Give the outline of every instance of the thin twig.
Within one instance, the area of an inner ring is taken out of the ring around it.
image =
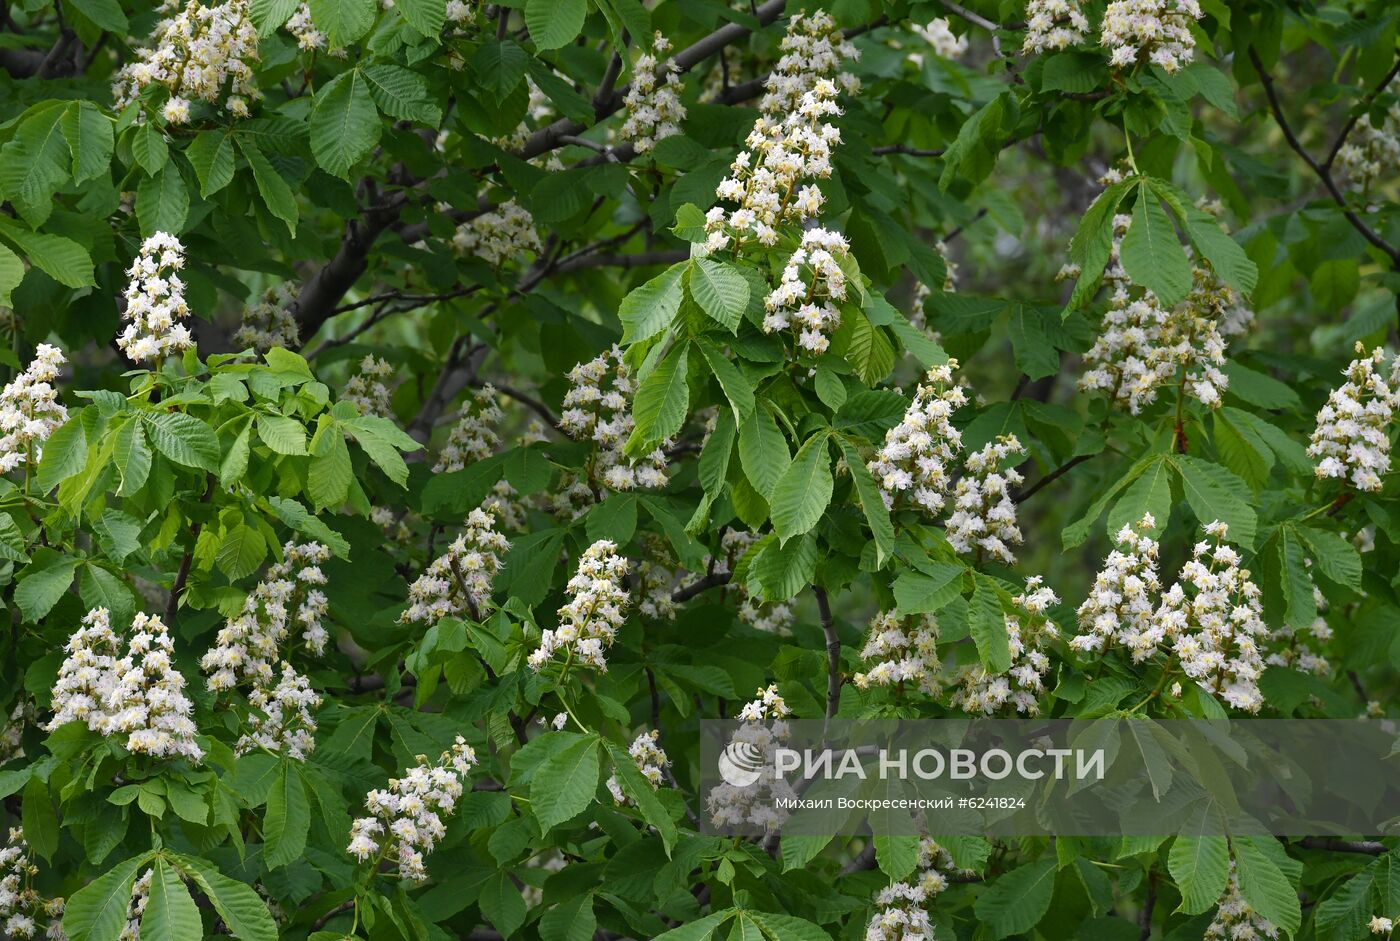
[[[1385,90],[1400,71],[1400,57],[1395,62],[1386,74],[1363,100],[1361,107],[1356,109],[1340,131],[1322,165],[1329,172],[1353,129],[1375,100],[1377,96]]]
[[[821,586],[813,585],[812,590],[817,602],[820,620],[824,636],[828,663],[828,675],[825,716],[828,723],[834,717],[838,709],[842,685],[840,643],[835,627],[826,590]],[[825,726],[823,738],[825,741]]]
[[[728,584],[733,576],[728,572],[716,572],[705,576],[687,586],[682,587],[673,592],[672,601],[678,605],[712,588]]]

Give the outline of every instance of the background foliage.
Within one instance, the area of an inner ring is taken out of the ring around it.
[[[437,0],[260,0],[218,8],[256,34],[217,40],[246,58],[170,87],[126,71],[159,23],[182,12],[130,0],[13,0],[0,6],[0,284],[7,368],[17,375],[45,342],[65,352],[59,395],[69,412],[37,450],[15,445],[0,500],[6,735],[0,794],[28,846],[0,903],[74,938],[525,938],[816,939],[865,937],[888,885],[907,881],[940,938],[1197,938],[1223,931],[1354,940],[1400,910],[1394,841],[1219,838],[943,840],[939,851],[912,840],[733,840],[700,834],[696,721],[734,714],[771,684],[791,714],[937,716],[1016,704],[955,693],[1005,674],[1034,628],[1045,665],[1019,684],[1043,715],[1222,716],[1240,704],[1187,678],[1165,644],[1144,658],[1072,648],[1077,613],[1120,529],[1151,513],[1165,587],[1209,523],[1221,519],[1259,592],[1262,652],[1278,655],[1257,680],[1262,716],[1343,717],[1394,713],[1398,559],[1387,409],[1370,452],[1343,457],[1376,471],[1379,487],[1316,473],[1309,435],[1348,361],[1395,336],[1400,304],[1395,5],[1210,0],[1187,22],[1194,58],[1123,64],[1098,42],[1107,4],[1089,0],[1082,43],[1022,56],[1027,12],[1018,2],[830,3],[829,14],[856,52],[827,120],[841,131],[808,218],[784,217],[773,243],[713,241],[716,191],[755,120],[796,2],[529,0],[496,5]],[[200,661],[289,542],[322,544],[328,644],[318,655],[291,638],[278,650],[317,692],[313,751],[238,744],[263,712],[247,692],[210,690]],[[79,722],[51,726],[52,696],[70,635],[100,606],[119,632],[141,611],[168,624],[203,761],[144,754]],[[962,441],[946,471],[973,480],[966,457],[1010,434],[1026,452],[1000,468],[1023,542],[958,548],[948,516],[885,500],[867,468],[928,370],[954,357],[969,396],[950,418]],[[1174,359],[1140,410],[1077,387],[1118,287],[1189,306],[1204,277],[1220,299],[1205,321],[1252,312],[1219,361]],[[346,851],[367,795],[464,736],[477,762],[418,883]],[[581,555],[605,538],[630,562],[629,603],[601,669],[526,662],[558,621]],[[157,231],[184,243],[183,290],[196,347],[133,364],[113,343],[129,311],[128,267]],[[836,263],[838,321],[811,338],[765,328],[766,303],[804,232],[818,225],[848,240]],[[510,547],[471,604],[440,568],[450,610],[405,619],[410,584],[457,538],[470,511],[493,500]],[[613,348],[629,372],[612,444],[566,435],[570,369]],[[906,684],[870,682],[866,630],[877,612],[910,631],[935,614],[939,630]],[[651,72],[672,95],[667,136],[621,130]],[[670,764],[645,779],[627,748],[653,728]],[[495,428],[476,451],[454,432],[459,402]],[[1059,596],[1030,619],[1014,600],[1034,575]],[[608,467],[663,470],[664,487],[606,477]],[[640,63],[660,31],[672,66]]]

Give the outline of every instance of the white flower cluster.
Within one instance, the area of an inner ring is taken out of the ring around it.
[[[559,627],[543,631],[540,647],[528,657],[529,665],[538,672],[561,650],[566,654],[566,661],[606,671],[605,651],[612,645],[618,628],[622,625],[629,595],[622,584],[631,564],[616,553],[617,545],[610,540],[602,539],[592,544],[581,557],[577,571],[565,586],[571,600],[558,610]]]
[[[955,60],[959,58],[967,51],[969,43],[967,36],[958,36],[950,29],[949,20],[945,17],[939,17],[923,25],[912,23],[912,30],[931,46],[935,55],[942,58]]]
[[[881,488],[886,506],[893,509],[898,498],[936,517],[944,508],[950,481],[949,466],[962,446],[961,432],[952,426],[950,416],[968,401],[965,388],[952,380],[958,364],[954,358],[945,363],[931,368],[899,424],[887,431],[883,446],[867,467]]]
[[[1090,25],[1080,7],[1079,0],[1029,0],[1025,10],[1027,30],[1022,49],[1023,54],[1042,53],[1048,51],[1060,51],[1083,44],[1086,40]]]
[[[878,612],[870,622],[866,641],[861,651],[861,658],[871,665],[867,672],[857,673],[851,678],[858,688],[867,689],[873,686],[896,686],[902,688],[907,682],[929,696],[937,696],[941,688],[940,672],[941,664],[937,649],[939,630],[937,619],[931,614],[914,617],[908,627],[894,611]]]
[[[640,733],[629,747],[628,754],[644,778],[651,786],[653,790],[659,789],[669,766],[669,760],[664,750],[657,744],[660,733],[656,730]],[[616,804],[623,805],[632,803],[623,791],[615,775],[611,775],[605,783]]]
[[[1197,0],[1113,0],[1107,7],[1102,21],[1100,41],[1110,52],[1110,64],[1121,69],[1141,61],[1150,62],[1173,74],[1194,60],[1195,39],[1190,30],[1190,24],[1204,15]]]
[[[0,393],[0,473],[7,473],[22,466],[28,470],[36,467],[42,455],[42,445],[68,418],[67,410],[59,400],[53,384],[66,361],[62,351],[53,345],[39,344],[30,365],[6,385]]]
[[[424,858],[447,833],[442,817],[451,815],[463,793],[466,778],[476,763],[475,751],[459,735],[450,750],[443,752],[436,764],[429,764],[426,756],[418,756],[417,763],[404,777],[390,780],[388,788],[371,790],[366,796],[366,808],[370,815],[353,820],[348,852],[361,862],[376,856],[396,862],[402,879],[419,883],[427,878]]]
[[[494,426],[502,420],[503,413],[496,400],[496,389],[488,384],[463,401],[459,411],[457,424],[453,427],[433,469],[435,474],[462,470],[470,463],[486,459],[492,455],[501,442]]]
[[[638,611],[643,617],[658,620],[675,620],[678,607],[672,597],[681,578],[665,540],[655,532],[642,532],[637,534],[637,539],[645,553],[645,557],[637,564],[637,585],[639,594]]]
[[[32,700],[26,696],[21,695],[9,715],[8,720],[0,733],[0,764],[19,758],[24,756],[23,737],[25,729],[37,720],[37,711]]]
[[[1298,629],[1284,625],[1273,631],[1270,636],[1272,652],[1266,657],[1266,664],[1294,669],[1300,672],[1326,677],[1332,670],[1331,664],[1317,649],[1332,639],[1333,631],[1322,613],[1328,609],[1328,600],[1314,581],[1312,588],[1314,603],[1319,615],[1308,626]],[[1311,569],[1312,559],[1304,559],[1305,566]]]
[[[767,116],[783,116],[799,109],[805,96],[824,80],[832,80],[849,94],[858,93],[860,84],[852,74],[839,71],[844,60],[858,60],[860,52],[847,40],[833,17],[823,9],[810,12],[800,11],[789,20],[780,47],[781,56],[765,81],[765,94],[760,102],[760,110]]]
[[[1122,240],[1131,224],[1131,216],[1119,214],[1113,220],[1114,235],[1110,260],[1103,279],[1113,287],[1110,303],[1104,315],[1099,336],[1084,357],[1088,370],[1079,378],[1078,387],[1085,391],[1102,391],[1135,415],[1155,400],[1161,387],[1181,383],[1184,391],[1211,408],[1218,407],[1229,380],[1222,370],[1228,340],[1246,329],[1253,316],[1238,295],[1204,266],[1193,266],[1193,287],[1184,300],[1168,310],[1150,290],[1134,297],[1131,283],[1118,258]],[[1061,277],[1078,276],[1077,265],[1062,268]]]
[[[679,69],[673,61],[664,61],[671,44],[660,31],[655,33],[651,51],[639,57],[634,67],[632,80],[624,99],[625,120],[619,131],[619,138],[631,142],[638,153],[647,153],[658,141],[680,133],[680,123],[686,117],[686,109],[680,98]]]
[[[849,243],[840,233],[821,228],[814,228],[803,232],[801,242],[788,259],[781,276],[780,284],[765,299],[766,314],[762,324],[765,334],[794,329],[799,347],[819,355],[829,347],[829,336],[840,326],[841,318],[836,304],[847,297],[847,277],[840,262],[849,256]]]
[[[297,293],[289,283],[282,282],[264,291],[256,303],[248,305],[242,312],[240,328],[234,333],[234,341],[237,346],[244,349],[251,348],[263,354],[274,348],[292,348],[299,344],[299,332],[297,322],[292,312],[297,301]]]
[[[64,898],[46,900],[31,884],[39,870],[29,854],[29,849],[22,828],[12,827],[9,832],[7,845],[0,852],[0,927],[6,938],[29,939],[41,936],[50,939],[66,939],[61,923],[64,907]]]
[[[1351,188],[1364,193],[1370,190],[1373,184],[1391,179],[1400,171],[1400,103],[1391,103],[1379,127],[1374,123],[1370,113],[1361,116],[1348,136],[1347,141],[1337,153],[1336,162],[1340,172],[1348,181]],[[1385,91],[1393,94],[1397,87],[1393,82]]]
[[[55,715],[46,727],[50,732],[72,721],[83,721],[89,729],[107,737],[125,737],[124,745],[130,752],[158,757],[185,757],[198,764],[204,752],[194,739],[197,730],[191,716],[194,708],[184,692],[185,679],[172,665],[173,644],[161,619],[138,612],[128,632],[124,654],[118,658],[120,640],[111,627],[108,608],[91,609],[66,644],[67,654],[54,687],[53,704]]]
[[[257,683],[249,692],[248,697],[252,710],[248,718],[248,731],[241,735],[235,746],[235,753],[241,755],[259,749],[286,755],[301,762],[314,750],[317,725],[313,715],[322,703],[322,697],[311,686],[308,678],[284,661],[280,664],[281,672],[275,687]]]
[[[1134,662],[1140,663],[1153,655],[1163,640],[1163,634],[1155,618],[1155,598],[1162,588],[1158,572],[1159,544],[1149,534],[1156,529],[1156,522],[1150,513],[1134,526],[1125,526],[1114,536],[1116,545],[1105,561],[1088,596],[1076,610],[1080,633],[1069,641],[1070,648],[1083,652],[1103,652],[1116,644],[1130,652]]]
[[[540,253],[542,247],[531,213],[512,199],[499,205],[495,209],[481,214],[460,225],[453,238],[453,246],[462,253],[477,256],[494,267],[516,259],[527,252]]]
[[[1214,918],[1206,928],[1203,937],[1204,941],[1259,941],[1279,938],[1278,928],[1255,911],[1241,893],[1235,859],[1231,856],[1229,877],[1225,891],[1218,904],[1218,910]]]
[[[1174,638],[1174,650],[1186,675],[1230,705],[1249,712],[1258,712],[1264,701],[1257,682],[1265,667],[1257,644],[1270,634],[1262,618],[1261,592],[1247,570],[1240,567],[1241,556],[1225,542],[1229,527],[1218,520],[1205,526],[1205,533],[1215,542],[1201,541],[1194,546],[1192,558],[1184,564],[1177,583],[1164,594],[1157,616],[1164,636]]]
[[[122,317],[129,322],[117,338],[118,347],[134,362],[158,359],[191,347],[194,341],[189,329],[179,319],[190,314],[184,296],[184,284],[177,272],[184,267],[184,247],[177,237],[164,232],[156,232],[142,243],[138,256],[127,271],[130,280],[125,293],[126,308]]]
[[[357,371],[350,376],[343,388],[340,399],[354,404],[361,415],[388,418],[393,418],[391,399],[392,391],[388,384],[394,373],[392,365],[385,359],[369,354],[364,357],[359,364]]]
[[[1394,923],[1393,919],[1382,916],[1373,916],[1368,923],[1368,927],[1371,933],[1389,935],[1394,929]]]
[[[727,211],[722,205],[711,208],[706,215],[706,250],[715,252],[753,236],[764,246],[776,245],[779,235],[777,226],[784,224],[800,225],[819,214],[826,199],[818,186],[808,181],[831,177],[831,148],[840,142],[840,130],[825,120],[842,112],[836,103],[837,87],[829,80],[821,78],[803,98],[799,106],[781,120],[761,116],[746,139],[747,150],[739,152],[731,166],[731,175],[723,180],[716,190],[719,199],[737,204],[737,208]]]
[[[134,881],[124,926],[117,941],[140,941],[140,924],[149,900],[149,896],[153,879],[153,869],[148,869]]]
[[[320,566],[330,558],[330,551],[324,544],[288,542],[283,548],[283,559],[269,568],[265,576],[246,597],[241,614],[227,620],[216,637],[216,645],[201,658],[201,668],[208,676],[208,689],[217,692],[231,689],[244,681],[266,689],[276,680],[274,666],[280,659],[279,651],[293,629],[299,628],[306,648],[316,655],[323,653],[329,636],[322,622],[330,605],[321,587],[328,581]]]
[[[745,147],[731,164],[731,175],[722,181],[716,191],[719,198],[738,205],[732,211],[716,205],[706,216],[707,250],[716,251],[753,235],[764,246],[773,246],[778,240],[777,226],[784,223],[799,225],[819,214],[825,199],[819,188],[809,181],[831,177],[831,148],[840,142],[840,131],[826,119],[842,113],[836,102],[838,83],[849,92],[858,91],[859,83],[845,72],[835,76],[843,60],[858,58],[858,51],[844,39],[829,13],[796,14],[790,21],[781,47],[783,54],[766,81],[766,92],[760,103],[761,114],[746,139]]]
[[[779,800],[797,796],[790,784],[777,775],[774,762],[774,749],[787,739],[789,729],[785,720],[790,711],[774,685],[757,690],[756,698],[741,709],[738,718],[743,724],[734,734],[729,745],[752,757],[752,768],[760,773],[753,784],[741,788],[725,782],[711,789],[707,796],[707,808],[716,827],[753,826],[776,830],[786,818],[787,813],[779,808]]]
[[[119,70],[111,89],[118,111],[137,99],[148,87],[163,86],[170,94],[163,108],[163,116],[170,125],[188,123],[191,100],[202,100],[217,106],[222,98],[225,111],[236,119],[249,116],[248,102],[262,97],[255,81],[253,65],[258,62],[258,34],[250,17],[248,0],[231,0],[215,6],[205,6],[197,0],[189,0],[178,13],[158,22],[146,47],[135,50],[134,59]],[[169,0],[160,11],[173,12],[178,3]]]
[[[434,560],[409,588],[409,607],[400,614],[399,623],[418,623],[429,627],[446,617],[481,617],[490,607],[493,580],[501,568],[501,557],[509,550],[509,541],[495,529],[495,514],[485,505],[469,512],[462,532],[443,555]]]
[[[1364,491],[1379,491],[1383,485],[1382,477],[1390,471],[1390,430],[1395,409],[1400,405],[1400,358],[1393,364],[1389,381],[1378,369],[1384,365],[1385,351],[1379,347],[1364,356],[1364,345],[1356,344],[1357,357],[1345,370],[1346,382],[1331,392],[1326,403],[1316,416],[1316,426],[1306,453],[1315,460],[1317,478],[1339,478]]]
[[[1039,700],[1045,689],[1044,680],[1051,664],[1045,650],[1050,641],[1059,637],[1059,628],[1045,613],[1060,600],[1053,590],[1043,585],[1040,575],[1027,578],[1025,591],[1013,599],[1015,613],[1005,613],[1004,620],[1011,659],[1010,667],[1005,674],[990,674],[979,664],[964,668],[959,674],[960,688],[951,699],[952,704],[974,714],[979,712],[990,715],[1009,704],[1018,712],[1031,716],[1040,714]]]
[[[303,51],[316,51],[325,49],[327,42],[327,36],[315,26],[309,6],[306,2],[302,2],[284,24],[286,29],[295,39],[299,48]]]
[[[873,915],[864,935],[864,941],[934,941],[935,934],[929,920],[928,905],[933,897],[945,890],[949,884],[946,873],[956,869],[952,859],[945,849],[932,839],[926,837],[921,839],[916,881],[894,883],[879,892],[874,900],[881,909]]]
[[[966,457],[963,474],[954,488],[952,513],[947,521],[947,537],[954,549],[964,555],[975,553],[1011,565],[1016,559],[1009,546],[1021,544],[1023,536],[1017,524],[1016,504],[1010,491],[1024,481],[1022,475],[1011,466],[1001,469],[1004,463],[1016,464],[1025,459],[1026,452],[1015,435],[1003,435]]]
[[[660,488],[666,485],[666,458],[663,448],[657,448],[634,465],[623,452],[634,426],[629,400],[635,391],[629,368],[623,361],[621,348],[614,346],[592,360],[577,364],[568,374],[571,385],[563,401],[560,429],[576,440],[592,442],[597,449],[595,457],[589,464],[589,477],[616,491]]]

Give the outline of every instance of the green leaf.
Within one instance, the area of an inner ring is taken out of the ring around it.
[[[1185,214],[1184,223],[1189,237],[1200,256],[1206,260],[1221,279],[1247,297],[1256,287],[1258,280],[1258,268],[1236,241],[1220,227],[1219,223],[1212,216],[1188,202],[1184,202]]]
[[[263,413],[257,416],[257,429],[260,440],[277,454],[302,456],[307,453],[306,446],[307,438],[304,426],[297,420],[283,416]]]
[[[14,600],[27,621],[36,623],[46,616],[71,585],[79,561],[46,548],[35,551],[32,563],[19,573],[19,581],[14,591]]]
[[[364,35],[374,23],[377,7],[374,0],[308,0],[313,23],[327,34],[327,44],[332,48],[343,47]]]
[[[425,37],[437,37],[441,32],[446,20],[446,0],[401,0],[394,5],[406,21]]]
[[[1192,511],[1203,525],[1218,520],[1229,525],[1229,541],[1246,548],[1252,548],[1257,526],[1257,517],[1249,502],[1249,489],[1240,479],[1223,467],[1189,455],[1178,455],[1173,460],[1180,477],[1184,495]]]
[[[365,67],[361,73],[371,96],[381,112],[393,118],[415,121],[435,126],[442,120],[441,110],[430,94],[427,84],[421,75],[399,66],[387,63],[376,63]],[[415,0],[420,4],[436,3],[438,11],[443,9],[443,0]],[[402,12],[408,9],[409,4],[396,4]]]
[[[266,905],[251,886],[223,875],[213,864],[203,859],[179,855],[175,861],[209,899],[230,933],[241,941],[277,941],[278,930]]]
[[[233,179],[235,168],[233,139],[227,132],[220,130],[200,132],[185,150],[185,155],[194,169],[200,185],[200,195],[206,199],[230,183]]]
[[[1297,530],[1319,572],[1331,580],[1359,592],[1363,589],[1361,583],[1363,569],[1360,555],[1351,542],[1336,533],[1309,526],[1298,526]]]
[[[141,421],[133,418],[122,425],[114,436],[112,458],[120,479],[119,495],[128,496],[138,491],[147,480],[152,464],[152,456]]]
[[[268,795],[263,828],[265,865],[270,869],[275,869],[299,859],[305,850],[311,819],[309,801],[304,781],[294,762],[285,759]]]
[[[888,375],[894,364],[895,357],[893,345],[883,328],[875,326],[861,311],[848,311],[847,315],[851,321],[851,337],[846,359],[854,366],[857,376],[868,386],[874,386]]]
[[[240,523],[229,530],[224,536],[219,546],[217,557],[217,561],[220,568],[230,581],[236,581],[256,571],[266,555],[267,545],[260,530]]]
[[[692,259],[687,275],[687,285],[694,300],[708,316],[726,328],[732,333],[736,333],[750,299],[750,288],[746,279],[729,264],[702,257]]]
[[[72,156],[72,175],[75,182],[80,183],[109,174],[114,147],[113,121],[92,101],[80,101],[69,104],[61,120],[61,129]],[[115,0],[103,0],[112,3],[115,7]]]
[[[1138,184],[1135,178],[1111,185],[1100,194],[1082,217],[1070,245],[1070,261],[1081,269],[1063,315],[1083,306],[1092,298],[1100,286],[1105,268],[1111,253],[1113,232],[1112,219],[1126,194]]]
[[[678,836],[675,825],[650,784],[642,775],[626,750],[611,743],[607,743],[608,752],[614,768],[614,772],[625,795],[631,798],[647,823],[655,828],[669,854],[676,843]]]
[[[757,492],[766,498],[770,497],[776,484],[786,471],[791,460],[786,439],[779,429],[771,413],[764,407],[756,407],[749,417],[739,424],[739,453],[742,468],[747,478]]]
[[[537,50],[543,51],[561,48],[568,44],[581,32],[586,18],[587,6],[585,0],[526,0],[524,14],[526,26]]]
[[[676,345],[650,373],[639,384],[633,402],[634,429],[625,447],[625,453],[634,459],[648,453],[660,443],[671,438],[679,431],[685,420],[689,399],[687,380],[688,345],[681,343]]]
[[[770,500],[773,525],[782,542],[811,530],[821,518],[831,499],[834,485],[827,446],[828,434],[823,430],[806,441],[773,487]]]
[[[71,0],[74,8],[103,31],[124,34],[129,31],[129,22],[117,0]]]
[[[1184,834],[1176,837],[1168,853],[1168,869],[1181,893],[1180,911],[1190,914],[1199,914],[1214,906],[1225,892],[1229,873],[1229,855],[1226,838],[1219,836],[1189,836]]]
[[[998,674],[1004,673],[1010,668],[1011,658],[1004,614],[996,583],[987,576],[976,574],[973,593],[969,602],[969,628],[983,666],[989,673]]]
[[[47,783],[36,776],[31,776],[24,788],[20,809],[21,825],[26,839],[31,849],[46,860],[51,860],[59,845],[59,823]]]
[[[600,766],[599,748],[600,740],[596,735],[582,736],[548,758],[537,768],[531,782],[530,798],[531,806],[541,830],[546,833],[555,826],[576,816],[593,803],[597,789]]]
[[[148,176],[154,176],[168,163],[168,146],[163,134],[153,122],[147,122],[136,127],[131,139],[131,150],[139,166],[143,168]]]
[[[26,255],[31,263],[64,286],[75,288],[95,285],[93,262],[88,251],[76,242],[63,236],[29,231],[4,218],[0,218],[0,238],[4,238]]]
[[[285,24],[297,7],[299,0],[251,0],[249,8],[250,16],[260,36],[266,36]]]
[[[181,941],[202,937],[203,927],[199,911],[184,884],[164,859],[158,857],[153,868],[149,893],[140,924],[140,937],[146,941]]]
[[[309,123],[311,148],[317,163],[334,176],[348,177],[350,170],[367,155],[378,141],[382,126],[368,83],[356,68],[338,75],[318,91],[313,102]]]
[[[313,454],[308,471],[307,492],[316,508],[337,506],[346,500],[353,477],[353,471],[347,445],[339,430],[332,425],[330,432],[323,437],[319,445],[313,441]]]
[[[1146,461],[1131,483],[1110,510],[1107,522],[1108,532],[1111,536],[1117,533],[1125,526],[1136,528],[1136,524],[1143,519],[1145,513],[1151,513],[1157,523],[1155,531],[1160,532],[1167,524],[1172,509],[1171,486],[1173,464],[1166,455],[1157,455]]]
[[[135,594],[123,579],[104,568],[89,561],[83,567],[80,585],[80,598],[89,609],[106,607],[118,622],[125,622],[135,614],[137,604]]]
[[[652,941],[708,941],[717,927],[733,916],[734,910],[728,909],[717,912],[667,931],[655,937]]]
[[[946,563],[932,563],[928,573],[912,571],[901,573],[893,585],[897,613],[902,615],[933,613],[961,595],[960,579],[965,570],[963,566]]]
[[[1047,858],[1023,865],[1006,873],[993,882],[985,892],[977,898],[974,908],[979,921],[989,930],[993,938],[999,939],[1029,931],[1048,911],[1054,889],[1055,859]]]
[[[597,921],[593,907],[593,895],[584,894],[554,905],[544,914],[539,923],[539,932],[541,941],[591,941],[597,928]]]
[[[23,280],[25,273],[25,268],[23,262],[14,252],[4,245],[0,243],[0,303],[7,306],[11,305],[11,293]]]
[[[62,482],[83,470],[88,461],[88,449],[86,436],[81,415],[75,414],[52,434],[44,446],[35,483],[40,492],[47,493]]]
[[[772,941],[830,941],[830,935],[823,929],[814,923],[792,915],[777,913],[748,912],[748,916],[761,928],[765,936]]]
[[[1152,291],[1166,308],[1173,307],[1183,299],[1191,288],[1192,280],[1191,267],[1174,228],[1155,192],[1146,187],[1140,187],[1133,213],[1133,221],[1122,243],[1121,258],[1124,269],[1133,282]]]
[[[1368,936],[1368,925],[1372,912],[1371,896],[1374,880],[1371,872],[1362,872],[1353,876],[1317,905],[1314,918],[1317,937],[1323,941],[1354,941]]]
[[[291,235],[295,236],[299,215],[296,198],[286,180],[278,173],[252,139],[240,136],[237,141],[253,175],[256,187],[264,204],[271,213],[286,224]]]
[[[483,88],[493,94],[499,102],[503,100],[522,82],[530,57],[521,46],[511,40],[498,40],[490,36],[478,48],[472,60],[472,65]]]
[[[116,865],[69,897],[66,902],[62,925],[70,941],[117,941],[125,926],[137,870],[151,856],[148,852]]]
[[[218,472],[221,452],[215,432],[204,422],[189,414],[174,412],[164,412],[153,415],[145,415],[146,430],[155,448],[173,461],[184,466]]]
[[[1296,891],[1277,864],[1248,838],[1236,838],[1233,843],[1241,894],[1260,915],[1275,925],[1287,936],[1295,935],[1301,924],[1301,907]]]
[[[664,331],[674,320],[683,297],[681,279],[688,269],[685,263],[678,263],[633,290],[622,300],[619,310],[619,318],[623,326],[622,344],[626,345],[646,340]]]
[[[705,338],[701,338],[696,342],[714,374],[731,406],[736,422],[742,422],[751,414],[755,407],[754,388],[743,374],[717,345]]]
[[[869,526],[877,549],[876,564],[880,566],[894,553],[895,534],[889,510],[883,499],[883,493],[863,462],[857,449],[842,437],[839,443],[848,468],[853,480],[862,511]]]
[[[137,189],[136,212],[143,236],[149,236],[160,230],[177,235],[184,230],[190,204],[188,192],[182,175],[174,164],[167,164],[158,174],[142,180]]]
[[[500,933],[504,937],[510,937],[523,923],[526,916],[526,905],[508,872],[502,869],[487,878],[482,885],[479,898],[479,902],[482,913]]]

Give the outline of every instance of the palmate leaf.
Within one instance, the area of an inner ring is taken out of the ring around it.
[[[661,441],[671,438],[679,431],[686,417],[689,398],[687,379],[688,357],[688,344],[677,344],[639,385],[635,397],[633,411],[635,427],[625,446],[625,451],[629,457],[637,458],[654,449]]]
[[[1141,186],[1138,191],[1131,224],[1122,244],[1121,258],[1124,269],[1134,283],[1152,290],[1166,308],[1174,306],[1184,298],[1190,289],[1192,280],[1191,267],[1176,232],[1157,195],[1149,186]]]
[[[996,879],[984,894],[979,896],[974,907],[978,918],[991,932],[992,937],[999,939],[1028,931],[1043,917],[1049,908],[1053,893],[1056,868],[1055,859],[1042,859],[1018,867]]]
[[[555,826],[579,814],[593,802],[597,788],[600,769],[600,741],[597,735],[582,735],[565,747],[546,758],[535,772],[531,785],[531,806],[542,831],[547,832]]]
[[[776,482],[771,493],[771,512],[774,528],[783,543],[794,536],[806,533],[814,527],[830,502],[834,484],[830,462],[827,433],[821,431],[804,444]]]
[[[332,175],[345,176],[373,147],[378,140],[382,128],[368,80],[356,69],[338,75],[318,91],[314,100],[310,119],[311,149],[318,164]]]

